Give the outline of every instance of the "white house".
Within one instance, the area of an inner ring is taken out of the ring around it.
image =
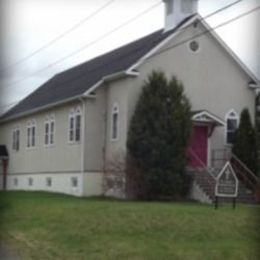
[[[126,152],[127,129],[144,81],[153,70],[161,70],[169,77],[174,75],[183,82],[185,92],[192,104],[193,116],[193,133],[191,144],[192,157],[189,165],[192,169],[218,167],[212,164],[212,158],[218,151],[223,153],[232,146],[234,131],[238,125],[240,111],[247,106],[253,119],[255,117],[255,89],[259,87],[259,81],[196,12],[198,4],[196,0],[165,0],[165,24],[164,28],[129,44],[58,74],[41,86],[3,116],[0,125],[0,144],[5,145],[9,153],[6,189],[11,190],[19,189],[26,190],[42,190],[59,192],[81,196],[98,195],[103,194],[104,174],[112,161],[120,159],[123,164]],[[203,191],[196,184],[193,196],[204,197]],[[110,194],[119,195],[115,191],[111,190]]]

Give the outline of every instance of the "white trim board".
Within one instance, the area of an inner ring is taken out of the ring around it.
[[[192,120],[195,121],[208,123],[212,123],[212,121],[216,123],[221,126],[224,126],[225,124],[225,122],[221,119],[217,117],[209,112],[205,110],[203,111],[201,111],[197,113],[192,116]],[[209,118],[209,120],[201,120],[200,117],[202,118],[203,117]]]

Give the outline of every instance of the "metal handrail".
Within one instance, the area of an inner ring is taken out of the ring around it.
[[[215,180],[216,180],[216,178],[212,172],[211,174],[211,172],[208,168],[204,163],[193,150],[192,148],[188,148],[188,152],[190,152],[195,159],[201,164],[203,169]]]
[[[259,178],[243,163],[235,154],[231,153],[231,158],[233,157],[248,173],[252,176],[255,181],[255,182],[259,182]]]

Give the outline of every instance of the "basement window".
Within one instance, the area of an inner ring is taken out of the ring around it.
[[[28,178],[28,186],[33,186],[33,178],[29,177],[31,178]]]
[[[14,178],[13,181],[14,186],[18,186],[18,178]]]
[[[46,185],[47,187],[51,187],[52,185],[52,181],[51,177],[47,177],[46,180]]]
[[[71,180],[71,187],[73,188],[77,188],[78,186],[78,178],[76,177],[72,177]]]

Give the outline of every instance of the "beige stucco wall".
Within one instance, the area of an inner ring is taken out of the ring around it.
[[[102,151],[104,140],[104,122],[103,117],[106,103],[105,98],[105,89],[101,89],[95,99],[85,99],[85,130],[83,126],[84,107],[81,101],[73,102],[25,117],[1,124],[0,129],[0,143],[6,145],[9,152],[9,159],[7,185],[7,189],[12,190],[43,190],[51,192],[60,192],[78,196],[82,196],[98,195],[102,194],[102,179],[103,175],[102,170]],[[78,143],[69,143],[68,138],[68,134],[69,116],[70,110],[80,106],[82,113],[82,130],[81,141]],[[44,124],[47,115],[55,115],[55,130],[54,145],[50,147],[44,146]],[[26,125],[29,120],[34,120],[36,123],[36,146],[33,148],[26,148]],[[20,133],[20,148],[17,152],[12,150],[12,129],[19,125]],[[72,187],[71,178],[75,176],[78,180],[78,187]],[[85,151],[84,168],[82,168],[82,157],[83,151],[82,142],[84,142]],[[46,184],[46,178],[52,178],[52,184],[49,188]],[[33,178],[33,186],[29,185],[28,179]],[[83,129],[85,136],[83,139]]]
[[[145,61],[142,65],[137,68],[141,75],[136,79],[132,79],[132,85],[129,89],[128,98],[128,120],[130,120],[134,110],[135,105],[140,93],[141,87],[153,69],[160,70],[166,73],[168,78],[174,75],[183,82],[186,94],[190,99],[192,106],[192,110],[207,110],[216,115],[224,120],[227,112],[232,108],[239,114],[244,107],[248,107],[250,111],[253,120],[254,117],[255,99],[255,95],[253,91],[248,89],[249,78],[217,41],[208,33],[197,39],[200,45],[199,51],[195,53],[191,52],[188,47],[188,43],[177,44],[199,33],[206,31],[199,24],[196,29],[192,26],[182,31],[182,32],[162,48],[167,49],[172,46],[178,46],[156,55]],[[211,148],[225,148],[224,127],[216,130],[213,134],[211,142]]]
[[[201,48],[197,53],[193,53],[187,48],[187,44],[183,44],[153,57],[144,62],[141,66],[137,68],[140,74],[138,77],[130,77],[105,83],[102,87],[96,90],[96,97],[85,100],[85,117],[84,148],[81,143],[69,144],[68,139],[68,117],[70,109],[79,105],[83,109],[81,101],[72,103],[34,114],[34,115],[8,122],[0,125],[0,144],[6,144],[10,155],[8,174],[28,176],[35,173],[42,174],[71,174],[82,174],[80,193],[85,195],[98,194],[102,193],[102,182],[104,166],[108,167],[111,161],[121,165],[125,157],[126,150],[127,132],[132,115],[143,84],[153,69],[163,70],[169,78],[173,75],[177,75],[184,85],[186,94],[190,98],[193,110],[208,110],[224,120],[226,114],[231,108],[240,113],[244,107],[248,107],[253,119],[254,115],[254,93],[247,86],[249,78],[231,58],[227,52],[208,34],[198,39]],[[50,114],[55,114],[55,143],[53,147],[44,147],[44,118]],[[36,120],[36,148],[26,148],[26,125],[28,120]],[[114,103],[119,106],[119,134],[117,140],[111,140],[111,114]],[[191,26],[167,44],[164,48],[174,45],[202,31],[201,27],[194,28]],[[211,148],[225,148],[224,127],[215,130],[211,139]],[[11,130],[16,126],[20,126],[20,151],[16,152],[11,150],[12,134]],[[70,176],[66,175],[66,181],[57,188],[58,191],[67,190]],[[84,159],[84,165],[82,165],[82,159]],[[84,151],[84,158],[82,156]]]
[[[128,126],[128,95],[129,87],[131,87],[131,78],[125,78],[110,83],[107,87],[107,102],[106,109],[107,113],[106,118],[107,118],[106,131],[106,147],[105,151],[106,155],[106,165],[108,166],[111,162],[115,162],[121,164],[124,160],[126,152],[126,146]],[[114,104],[117,104],[119,109],[119,118],[118,129],[119,131],[117,140],[112,140],[111,136],[112,134],[112,128],[111,124],[112,120],[112,111]]]
[[[93,172],[98,171],[103,171],[103,148],[105,143],[104,138],[105,140],[104,132],[105,134],[105,125],[106,103],[106,87],[101,87],[97,92],[95,98],[86,100],[86,111],[85,142],[85,171]]]
[[[70,109],[82,105],[78,102],[59,107],[58,107],[28,116],[12,121],[1,124],[0,144],[6,144],[9,152],[9,157],[8,173],[11,174],[17,173],[62,172],[78,172],[81,167],[81,143],[68,144],[68,117]],[[46,147],[44,144],[44,124],[46,116],[52,114],[55,116],[55,130],[54,145],[50,147]],[[32,148],[26,148],[26,126],[28,121],[33,120],[36,122],[36,134],[35,138],[36,142],[36,146]],[[12,129],[18,125],[20,129],[20,150],[17,152],[12,150]]]

